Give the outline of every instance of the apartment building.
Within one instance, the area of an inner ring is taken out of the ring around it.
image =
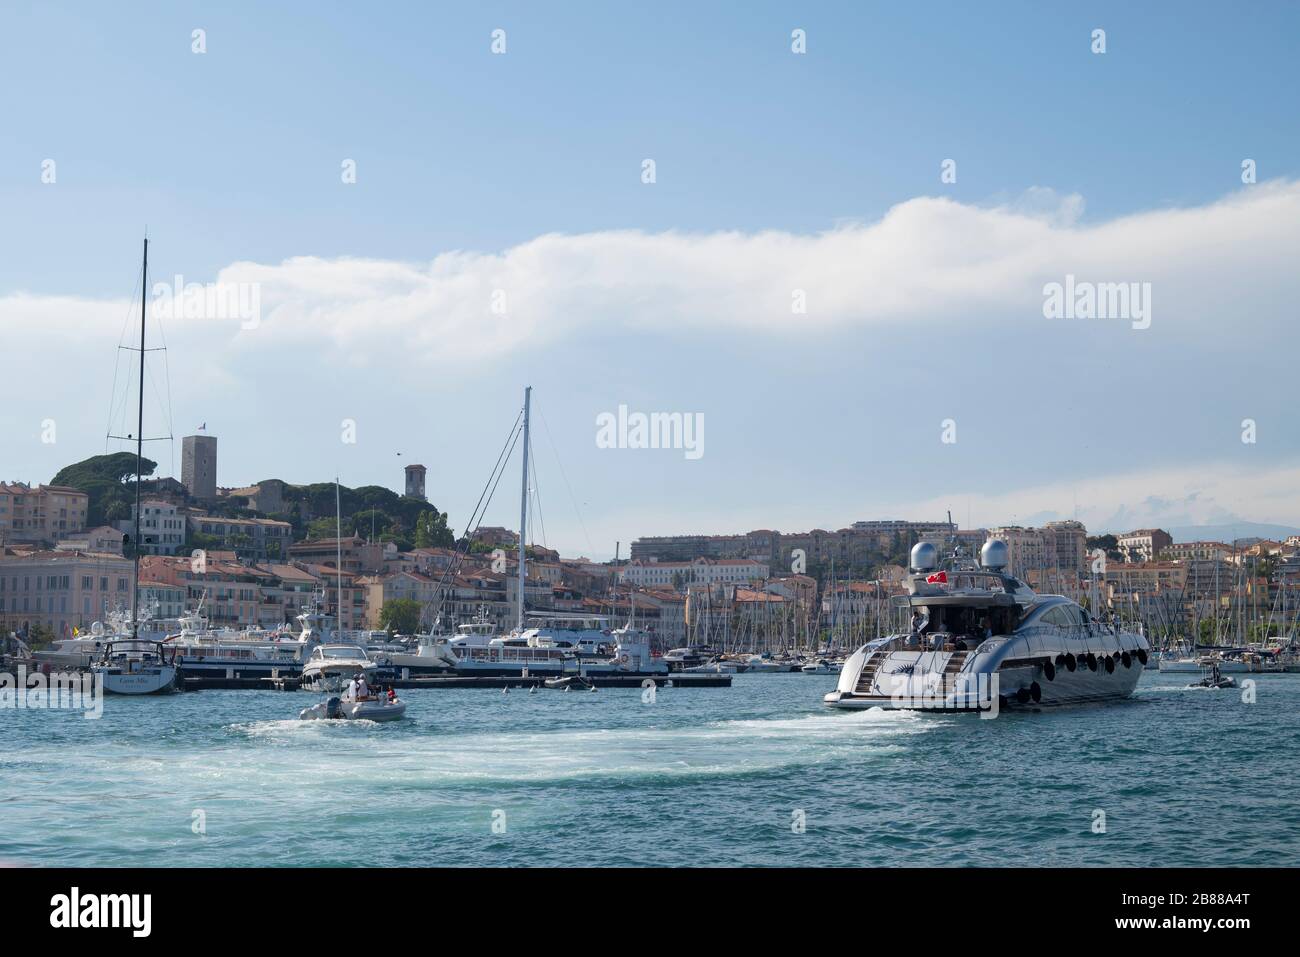
[[[1045,539],[1045,558],[1050,559],[1056,569],[1063,571],[1079,571],[1084,568],[1087,560],[1087,531],[1083,523],[1074,520],[1050,521],[1043,528]]]
[[[175,503],[160,499],[146,499],[141,504],[140,533],[141,554],[156,555],[176,555],[182,550],[186,539],[186,516]],[[135,536],[135,506],[132,505],[130,518],[116,523],[116,529],[123,534]]]
[[[377,629],[383,627],[380,618],[383,607],[387,602],[406,599],[419,603],[421,607],[420,628],[425,631],[431,627],[438,613],[440,591],[438,579],[416,571],[402,571],[380,576],[365,576],[358,579],[358,584],[366,590],[366,628]]]
[[[0,544],[26,543],[52,545],[58,541],[72,537],[85,530],[89,498],[86,493],[70,487],[45,485],[32,486],[16,482],[12,483],[0,483]]]
[[[1163,529],[1137,529],[1117,536],[1117,545],[1126,562],[1150,563],[1164,556],[1166,549],[1173,544],[1171,536]]]
[[[1233,547],[1223,542],[1203,541],[1172,543],[1165,546],[1162,553],[1167,560],[1191,561],[1228,561],[1233,553]]]
[[[629,584],[638,587],[676,588],[691,584],[707,584],[747,582],[768,578],[770,573],[770,566],[751,559],[717,559],[699,558],[688,562],[667,562],[635,560],[617,569],[617,579],[620,584]]]
[[[1172,561],[1142,562],[1108,563],[1103,579],[1110,594],[1153,594],[1172,590],[1180,593],[1185,589],[1188,572],[1188,564]]]
[[[68,637],[74,628],[85,628],[115,608],[129,608],[132,601],[133,562],[119,555],[58,551],[17,552],[10,549],[0,549],[0,630],[24,632],[36,625],[49,629],[58,637]]]
[[[988,529],[988,538],[1002,541],[1007,545],[1009,569],[1011,574],[1024,577],[1030,569],[1042,569],[1055,566],[1056,557],[1055,540],[1050,546],[1046,535],[1038,528],[1015,526],[1003,526]]]
[[[292,525],[287,522],[269,519],[225,518],[203,514],[189,514],[188,519],[188,529],[190,534],[216,540],[221,547],[235,551],[240,558],[253,561],[282,560],[291,554],[293,535]],[[332,551],[329,559],[335,560]],[[299,555],[291,555],[295,559],[299,559]]]
[[[124,555],[124,533],[110,526],[101,526],[88,529],[61,540],[54,546],[57,551],[75,551]]]
[[[341,550],[343,570],[358,576],[385,573],[386,550],[384,543],[370,543],[358,536],[354,535],[340,540],[332,538],[301,542],[288,546],[286,554],[292,561],[304,564],[316,564],[332,568],[337,566]]]

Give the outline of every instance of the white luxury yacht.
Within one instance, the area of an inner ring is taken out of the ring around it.
[[[937,547],[925,541],[912,548],[905,606],[912,611],[912,631],[877,638],[855,652],[844,665],[836,691],[824,696],[828,706],[851,709],[878,707],[917,710],[970,710],[990,712],[1018,705],[1054,705],[1119,700],[1133,694],[1150,649],[1144,636],[1112,629],[1091,618],[1085,608],[1062,596],[1037,594],[1007,572],[1007,547],[1002,541],[990,540],[982,547],[980,566],[956,552],[950,568],[939,571]]]

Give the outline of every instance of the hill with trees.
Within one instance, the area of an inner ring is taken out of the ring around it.
[[[135,496],[136,456],[129,452],[118,452],[92,457],[64,468],[55,475],[50,484],[74,488],[87,493],[89,497],[86,524],[91,528],[130,518]],[[141,475],[152,475],[158,465],[153,460],[141,459]]]

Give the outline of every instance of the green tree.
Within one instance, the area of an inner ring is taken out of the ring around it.
[[[380,614],[380,625],[391,633],[408,634],[413,634],[418,631],[422,609],[421,603],[413,599],[405,598],[401,599],[390,599],[383,604]]]
[[[337,525],[335,517],[319,518],[312,521],[307,525],[306,532],[307,538],[312,540],[331,539],[337,536]]]
[[[107,524],[113,521],[129,518],[135,497],[134,481],[136,468],[135,453],[119,452],[91,457],[62,469],[55,475],[50,484],[75,488],[88,494],[87,528]],[[147,476],[153,474],[157,463],[142,458],[140,464],[141,474]]]
[[[447,524],[448,514],[434,509],[423,510],[419,515],[416,522],[414,539],[415,547],[420,548],[438,547],[449,548],[453,546],[455,541],[454,534]]]
[[[1114,534],[1086,537],[1086,548],[1090,554],[1096,549],[1102,549],[1111,561],[1123,561],[1123,555],[1119,550],[1117,538]]]

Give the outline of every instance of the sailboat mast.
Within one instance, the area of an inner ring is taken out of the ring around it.
[[[145,383],[145,365],[147,288],[147,259],[148,241],[146,236],[143,243],[142,291],[140,343],[139,385],[137,428],[136,487],[135,515],[134,520],[134,551],[132,601],[132,638],[137,640],[139,628],[138,616],[139,610],[139,570],[141,545],[140,538],[142,498],[141,492],[142,443],[143,439],[143,398]]]
[[[336,623],[336,630],[342,631],[343,609],[343,595],[341,549],[341,500],[339,479],[336,475],[336,559],[338,606],[338,619]]]
[[[523,631],[525,606],[526,556],[527,513],[529,465],[529,429],[531,386],[525,388],[525,399],[523,417],[523,429],[521,509],[519,540],[517,629]]]

